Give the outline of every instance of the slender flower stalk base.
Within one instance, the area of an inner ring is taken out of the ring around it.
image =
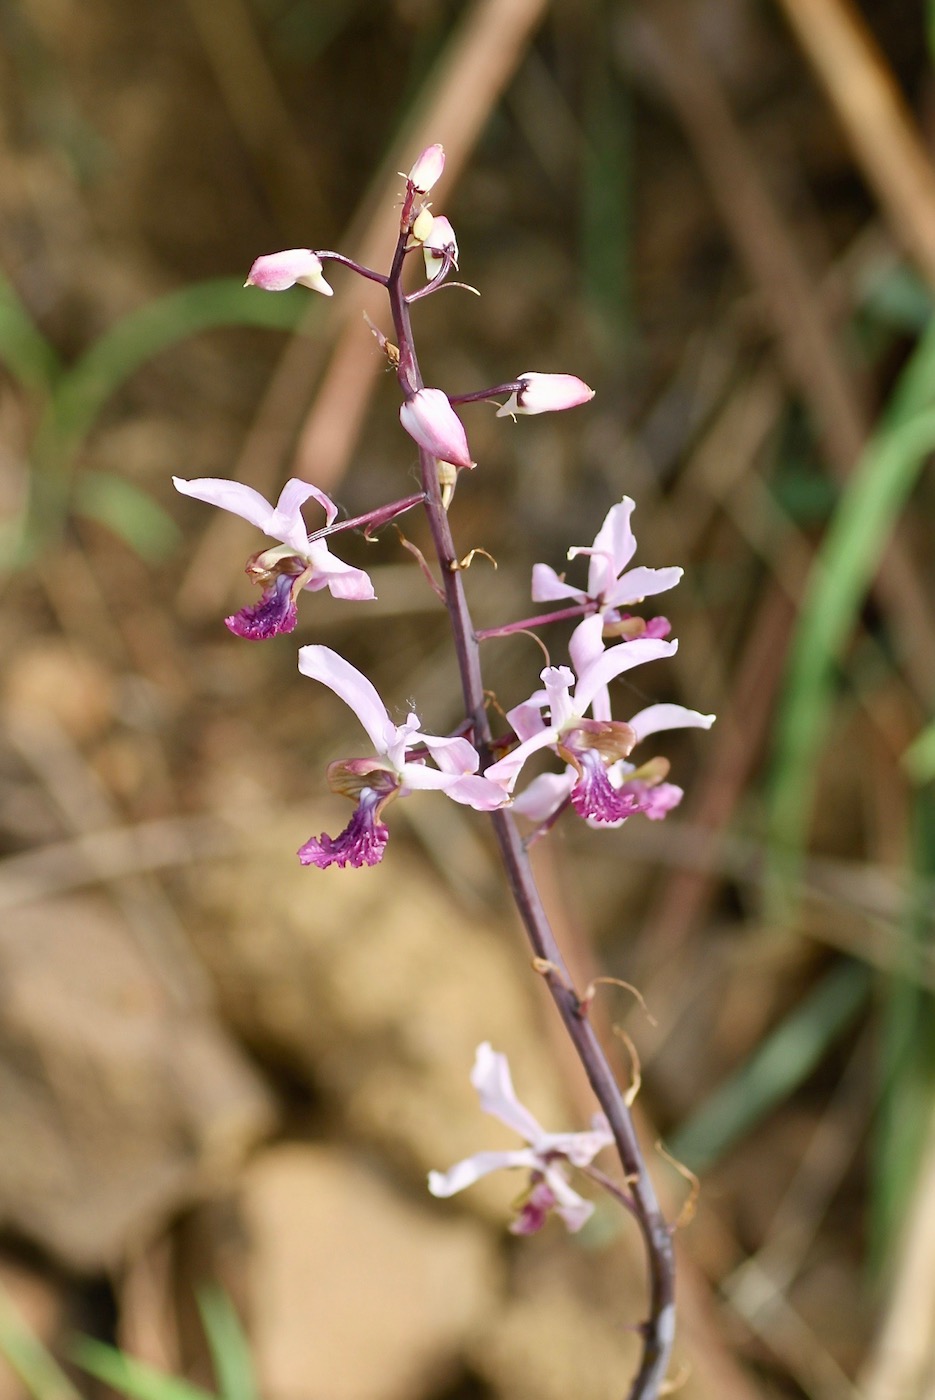
[[[642,1155],[632,1117],[563,958],[537,888],[526,849],[513,816],[503,808],[491,814],[508,883],[535,957],[540,960],[547,986],[610,1127],[629,1189],[632,1210],[644,1240],[649,1280],[649,1314],[642,1328],[643,1350],[639,1369],[629,1391],[629,1400],[650,1400],[658,1395],[666,1373],[675,1333],[674,1254],[670,1230],[661,1210]],[[489,726],[477,637],[470,614],[448,517],[441,498],[436,459],[420,446],[420,466],[426,513],[443,581],[446,605],[450,616],[466,713],[472,722],[474,738],[482,757],[482,769],[493,761],[492,734]],[[398,378],[407,400],[424,387],[412,334],[408,305],[400,284],[407,236],[401,233],[387,283],[399,353]],[[404,204],[402,223],[406,224],[407,210]]]

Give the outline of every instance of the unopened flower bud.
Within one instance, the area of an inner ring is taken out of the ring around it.
[[[409,172],[408,181],[418,193],[425,194],[431,190],[443,172],[445,161],[444,148],[439,144],[433,144],[423,151]]]
[[[324,278],[320,260],[311,249],[290,249],[256,258],[244,286],[255,286],[268,291],[283,291],[300,283],[330,298],[334,291]]]
[[[544,412],[565,410],[587,402],[594,396],[594,391],[580,379],[573,375],[526,372],[518,376],[516,388],[508,401],[498,409],[497,416],[533,415]]]
[[[400,407],[400,420],[404,428],[417,443],[436,458],[462,468],[473,467],[464,427],[444,393],[437,388],[422,388]]]

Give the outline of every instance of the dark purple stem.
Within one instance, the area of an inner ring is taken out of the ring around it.
[[[409,294],[405,298],[407,305],[421,299],[439,289],[454,266],[454,261],[446,251],[443,255],[443,265],[428,284],[423,287]]]
[[[363,277],[376,282],[383,286],[387,286],[388,279],[386,275],[365,266],[338,252],[327,250],[314,250],[317,258],[321,261],[334,261],[344,265]]]
[[[489,400],[502,395],[509,395],[523,387],[521,381],[513,381],[507,383],[476,391],[465,394],[448,396],[450,401],[453,405],[458,405]]]
[[[497,627],[477,630],[475,636],[478,642],[511,635],[521,631],[528,631],[535,627],[582,616],[593,610],[593,605],[589,601],[550,613],[524,619]]]
[[[630,1204],[644,1241],[649,1279],[649,1317],[640,1330],[643,1341],[642,1363],[628,1393],[628,1400],[656,1400],[667,1371],[675,1331],[674,1256],[670,1230],[661,1211],[641,1151],[630,1110],[622,1096],[600,1042],[586,1016],[541,901],[527,853],[512,814],[503,810],[491,814],[507,879],[534,954],[544,969],[544,978],[597,1099],[609,1121],[630,1193]],[[481,758],[481,771],[492,761],[492,735],[488,718],[477,639],[468,607],[447,514],[442,504],[436,459],[420,447],[419,455],[427,518],[441,570],[445,599],[451,622],[466,711]],[[407,399],[424,386],[412,336],[409,308],[400,282],[414,194],[410,185],[401,213],[400,234],[387,285],[399,350],[398,380]]]
[[[422,503],[426,499],[423,491],[355,517],[335,522],[309,535],[309,544],[334,534],[363,526],[367,530],[377,528]]]

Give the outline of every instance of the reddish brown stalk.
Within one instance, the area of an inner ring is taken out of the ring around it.
[[[522,838],[510,811],[500,810],[491,815],[508,883],[534,955],[544,969],[544,979],[595,1095],[610,1124],[629,1193],[626,1203],[638,1223],[646,1252],[649,1300],[648,1318],[640,1329],[643,1347],[640,1366],[628,1393],[628,1400],[656,1400],[667,1372],[675,1330],[674,1259],[670,1228],[662,1214],[642,1153],[630,1111],[616,1082],[606,1055],[586,1015],[585,1002],[575,989],[541,899]],[[420,465],[427,518],[439,564],[461,680],[465,709],[481,759],[482,772],[493,760],[492,741],[480,664],[478,638],[473,626],[446,511],[443,506],[436,459],[420,447]],[[407,400],[424,386],[412,336],[409,306],[400,284],[414,194],[410,188],[403,206],[399,239],[387,283],[399,352],[398,379]]]

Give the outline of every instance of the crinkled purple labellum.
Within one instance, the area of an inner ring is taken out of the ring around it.
[[[361,793],[360,800],[348,825],[337,837],[333,838],[324,833],[318,838],[310,838],[297,852],[302,865],[313,865],[321,869],[334,865],[344,868],[349,864],[356,868],[375,865],[382,860],[389,834],[388,829],[379,819],[381,800],[378,794],[366,790]]]
[[[441,176],[445,166],[445,153],[441,144],[436,143],[424,149],[412,167],[407,178],[414,190],[421,194],[426,194],[430,191]]]
[[[618,824],[641,809],[638,795],[627,788],[615,789],[610,780],[607,768],[596,750],[588,750],[580,755],[577,764],[579,776],[570,793],[572,805],[580,817],[601,824]]]
[[[278,575],[264,591],[258,603],[246,606],[224,620],[230,632],[242,638],[255,641],[266,640],[275,636],[292,632],[297,624],[296,591],[296,579],[284,573]]]
[[[534,1177],[530,1187],[515,1203],[516,1217],[508,1228],[510,1233],[519,1236],[527,1236],[538,1232],[544,1225],[550,1212],[556,1208],[557,1202],[556,1196],[544,1179]]]
[[[553,411],[562,411],[583,404],[594,397],[594,390],[574,375],[526,372],[517,377],[517,387],[507,402],[497,410],[497,416],[530,415]]]
[[[400,408],[400,420],[403,427],[418,444],[435,458],[462,468],[472,468],[475,464],[471,458],[464,427],[443,391],[435,388],[422,388],[410,397]]]
[[[289,289],[298,283],[329,297],[333,295],[333,290],[324,278],[321,261],[311,249],[289,249],[259,257],[254,261],[244,285],[257,287],[267,291],[280,291]]]

